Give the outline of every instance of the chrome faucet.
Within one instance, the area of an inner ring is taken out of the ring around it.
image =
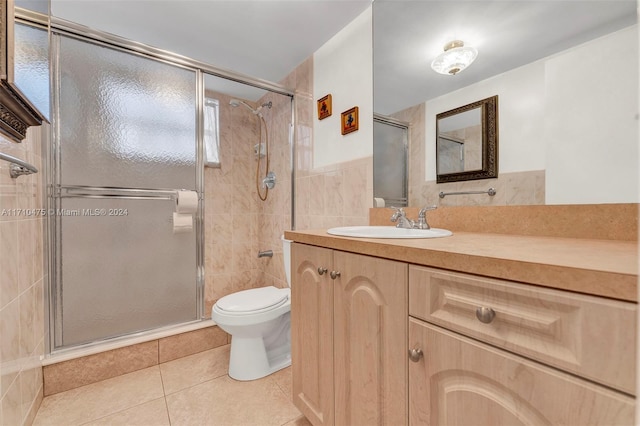
[[[412,229],[415,225],[414,221],[406,217],[406,212],[402,208],[392,206],[391,208],[395,210],[393,214],[390,219],[393,223],[397,223],[395,228],[401,228]]]
[[[400,207],[390,207],[395,210],[393,214],[390,219],[393,223],[397,222],[396,226],[397,228],[416,229],[423,229],[427,230],[431,228],[430,227],[426,219],[426,212],[437,208],[437,206],[429,206],[422,208],[419,212],[417,221],[414,221],[406,217],[405,211]]]

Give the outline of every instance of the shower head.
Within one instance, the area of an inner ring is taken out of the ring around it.
[[[255,109],[245,102],[241,100],[235,99],[231,99],[229,103],[232,107],[237,107],[241,105],[242,105],[248,109],[254,114],[258,115],[260,107],[259,109]]]
[[[241,100],[235,99],[231,99],[229,103],[232,107],[237,107],[241,105],[245,106],[248,109],[254,114],[259,116],[262,117],[262,113],[261,115],[260,111],[262,108],[266,107],[270,109],[272,106],[272,102],[265,103],[261,105],[257,108],[255,109],[253,108],[245,102]]]

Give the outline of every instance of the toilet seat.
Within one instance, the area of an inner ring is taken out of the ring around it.
[[[255,288],[234,293],[223,297],[217,301],[216,306],[218,310],[226,315],[235,316],[256,314],[276,309],[286,303],[289,299],[290,289],[281,289],[271,286],[267,287]]]

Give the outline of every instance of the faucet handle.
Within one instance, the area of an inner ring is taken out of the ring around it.
[[[419,210],[419,217],[426,217],[426,212],[429,211],[437,209],[437,206],[435,205],[431,205],[433,206],[426,206]]]
[[[434,210],[438,207],[434,205],[432,206],[427,206],[420,209],[418,216],[418,220],[416,224],[415,225],[416,228],[421,229],[430,229],[430,227],[426,219],[426,212],[432,210]]]
[[[401,207],[390,206],[391,209],[395,210],[393,214],[390,219],[391,221],[395,223],[400,217],[406,217],[406,215],[403,208]]]

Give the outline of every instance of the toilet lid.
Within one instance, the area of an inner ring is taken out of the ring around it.
[[[289,292],[285,289],[281,289],[271,286],[246,290],[238,292],[225,296],[218,300],[216,304],[220,310],[231,312],[249,312],[278,307],[287,301]]]

